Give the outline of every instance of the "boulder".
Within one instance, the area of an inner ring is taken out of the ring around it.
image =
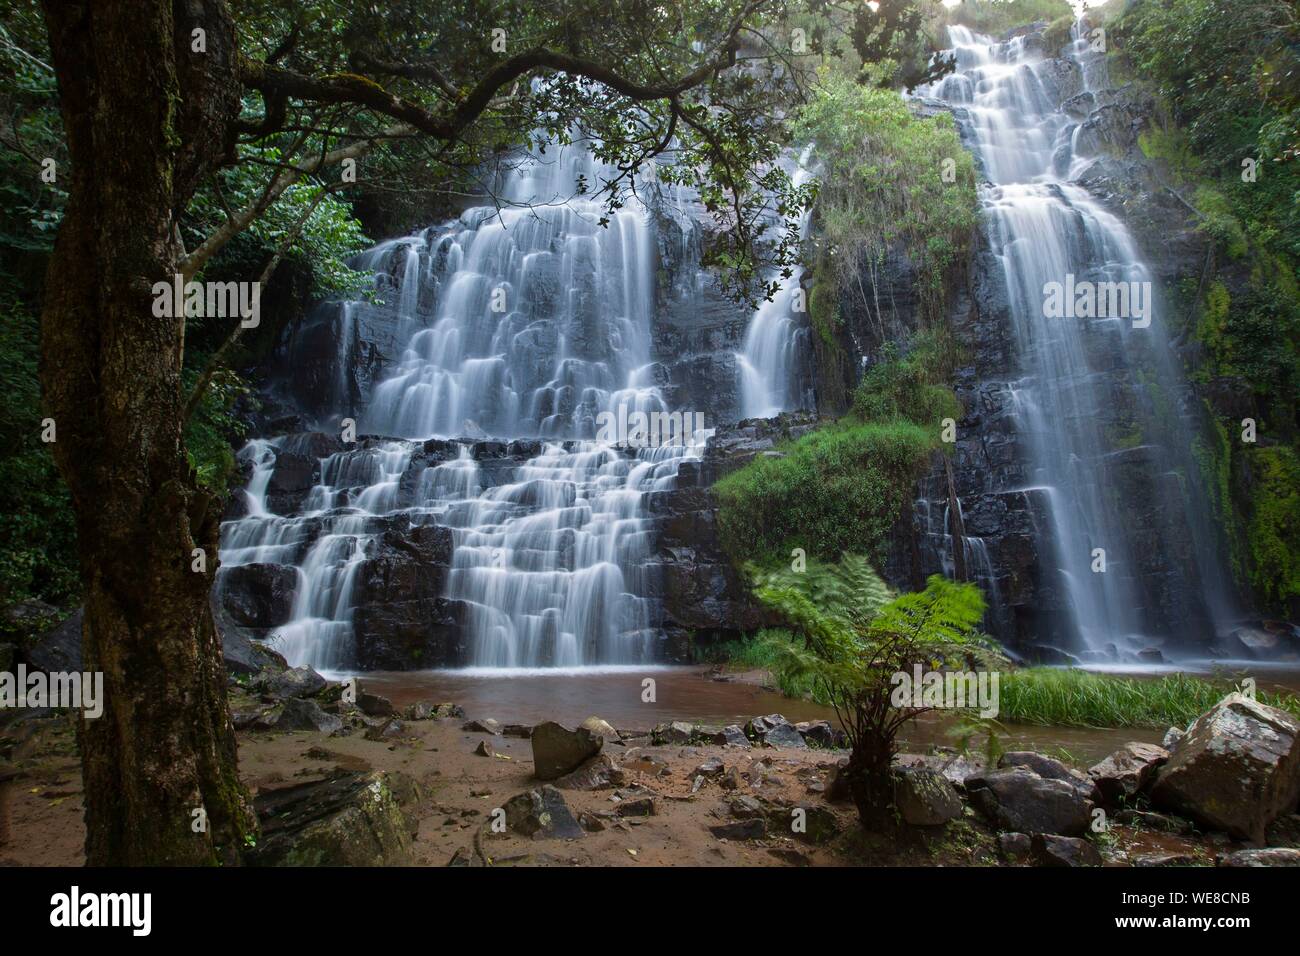
[[[1100,853],[1092,843],[1084,839],[1041,833],[1036,833],[1031,836],[1031,853],[1033,862],[1040,866],[1059,867],[1101,866],[1103,862]]]
[[[733,746],[747,749],[752,746],[741,727],[735,724],[724,726],[720,731],[713,734],[712,741],[715,745],[724,746]]]
[[[1158,774],[1150,792],[1154,805],[1189,817],[1206,826],[1262,844],[1269,822],[1294,808],[1300,795],[1300,721],[1288,714],[1237,693],[1229,695],[1192,723]]]
[[[571,839],[583,836],[584,831],[572,814],[564,800],[563,795],[554,786],[547,785],[513,796],[504,806],[507,825],[516,832],[538,839]]]
[[[30,667],[47,673],[58,672],[76,672],[82,670],[81,644],[84,615],[83,609],[78,608],[61,623],[43,634],[27,652],[26,661]]]
[[[481,720],[472,720],[462,725],[462,730],[475,733],[485,733],[493,735],[502,735],[502,724],[491,718],[486,718]]]
[[[1263,848],[1240,850],[1219,858],[1218,865],[1226,867],[1273,867],[1277,866],[1300,867],[1300,849],[1292,848]]]
[[[935,826],[942,825],[961,816],[964,808],[961,799],[952,783],[936,770],[922,767],[899,767],[892,771],[895,804],[904,822],[913,826]]]
[[[1028,834],[1009,832],[1000,834],[998,838],[1000,852],[1007,863],[1018,865],[1028,864],[1031,860],[1032,852],[1032,839]]]
[[[400,772],[373,772],[368,774],[339,772],[327,780],[260,792],[253,802],[261,820],[261,840],[250,853],[250,861],[259,865],[300,866],[361,866],[407,864],[414,828],[402,809],[420,799],[417,785]]]
[[[585,728],[570,730],[555,722],[549,721],[536,726],[530,738],[533,752],[535,775],[540,780],[553,780],[573,771],[601,751],[605,739]]]
[[[357,706],[364,715],[375,717],[393,716],[396,712],[390,700],[382,696],[365,692],[360,692],[357,697]]]
[[[997,764],[999,768],[1010,768],[1021,767],[1029,769],[1042,778],[1063,781],[1079,789],[1082,795],[1094,802],[1100,802],[1100,793],[1094,781],[1087,774],[1070,767],[1058,760],[1035,752],[1021,751],[1004,753]]]
[[[253,725],[256,729],[280,732],[311,730],[332,734],[343,726],[342,721],[339,717],[324,711],[315,701],[292,697],[284,700],[277,706],[271,708],[256,719]]]
[[[774,726],[763,735],[763,741],[767,746],[800,749],[806,749],[808,745],[794,725],[787,723]]]
[[[973,801],[1000,829],[1031,834],[1049,834],[1076,836],[1087,831],[1094,805],[1076,783],[1042,777],[1026,767],[1013,767],[968,777],[965,786]]]
[[[842,731],[835,730],[828,721],[824,720],[798,722],[794,727],[809,745],[825,748],[835,748],[844,746],[844,735]]]
[[[266,676],[259,683],[258,688],[262,693],[275,698],[302,698],[314,696],[326,688],[328,681],[318,673],[308,666],[302,666]]]
[[[1107,758],[1090,768],[1089,775],[1096,783],[1103,802],[1109,807],[1130,803],[1138,793],[1146,791],[1154,780],[1157,771],[1169,757],[1169,751],[1156,745],[1137,742],[1130,742]]]

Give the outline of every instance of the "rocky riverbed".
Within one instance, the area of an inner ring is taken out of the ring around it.
[[[242,774],[255,799],[264,832],[252,860],[263,865],[1086,865],[1300,865],[1300,725],[1292,718],[1240,695],[1231,695],[1184,730],[1172,728],[1161,745],[1133,741],[1092,766],[1076,766],[1034,751],[1005,752],[992,767],[977,753],[936,746],[895,758],[896,831],[888,836],[865,834],[847,793],[844,736],[827,720],[792,722],[775,713],[720,727],[679,720],[652,726],[613,726],[595,714],[575,726],[548,721],[512,723],[512,713],[467,712],[457,703],[428,700],[397,704],[360,684],[331,682],[306,668],[270,668],[230,684]],[[0,735],[0,864],[73,866],[82,862],[82,792],[72,719],[55,711],[7,711]]]

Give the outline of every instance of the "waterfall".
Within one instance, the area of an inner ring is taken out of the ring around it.
[[[655,660],[659,622],[652,556],[652,523],[643,510],[643,495],[672,487],[679,462],[697,454],[699,416],[668,412],[650,360],[655,248],[648,212],[635,197],[613,214],[583,193],[612,175],[581,142],[522,157],[497,185],[497,204],[470,208],[453,221],[381,244],[358,258],[357,266],[376,274],[375,298],[340,306],[339,367],[351,367],[356,329],[384,320],[394,351],[355,421],[362,438],[348,445],[313,433],[250,442],[238,455],[249,471],[244,514],[222,524],[222,568],[264,563],[293,565],[299,579],[290,619],[270,636],[291,663],[334,669],[353,667],[357,576],[387,534],[435,524],[450,531],[453,547],[442,598],[464,607],[467,655],[459,663],[493,668],[645,663]],[[267,490],[282,472],[296,466],[320,477],[300,501],[278,511]],[[675,431],[650,441],[601,429],[611,421],[674,415]]]
[[[1143,646],[1153,636],[1179,637],[1167,611],[1156,609],[1160,589],[1186,595],[1181,626],[1205,630],[1231,611],[1231,596],[1187,439],[1196,425],[1156,408],[1149,388],[1179,395],[1185,387],[1171,354],[1150,275],[1126,226],[1074,181],[1091,161],[1076,150],[1078,124],[1060,108],[1060,92],[1044,77],[1044,61],[1021,36],[1002,43],[954,25],[948,30],[957,69],[920,93],[948,104],[983,173],[980,193],[987,243],[1005,282],[1005,310],[1021,377],[1009,384],[1028,457],[1029,488],[1045,498],[1051,527],[1042,529],[1051,544],[1039,548],[1049,588],[1064,592],[1074,649],[1113,656],[1116,646]],[[1086,94],[1105,81],[1104,58],[1090,50],[1079,24],[1067,54]],[[1132,487],[1115,477],[1129,468],[1157,487],[1154,527],[1134,528]],[[1157,576],[1153,543],[1173,554],[1173,541],[1187,537],[1194,542],[1190,555],[1165,561]],[[1121,426],[1132,434],[1126,443],[1115,438]]]
[[[795,296],[802,296],[801,281],[805,269],[801,262],[792,266],[788,276],[774,275],[767,278],[778,283],[777,292],[760,304],[748,324],[742,351],[736,354],[742,418],[767,418],[795,408],[812,406],[806,387],[800,380],[799,371],[804,365],[802,358],[809,345],[806,309],[795,309]],[[804,185],[814,176],[810,168],[813,143],[803,149],[791,178],[795,189]],[[812,210],[804,208],[798,221],[799,236],[806,236]]]

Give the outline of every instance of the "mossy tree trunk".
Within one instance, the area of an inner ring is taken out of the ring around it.
[[[98,865],[234,863],[257,824],[237,775],[236,744],[228,713],[221,651],[208,602],[218,540],[218,504],[199,488],[182,446],[184,318],[154,316],[152,285],[176,275],[183,254],[177,220],[198,185],[230,152],[232,123],[239,108],[234,26],[224,3],[207,0],[45,0],[45,14],[72,168],[58,173],[69,197],[47,276],[41,335],[43,400],[56,428],[55,461],[70,490],[77,523],[84,600],[83,667],[104,674],[105,708],[101,718],[82,721],[80,736],[85,794],[88,864]],[[194,571],[195,549],[203,551],[206,569]]]

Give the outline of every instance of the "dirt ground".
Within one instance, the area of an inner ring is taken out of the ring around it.
[[[404,810],[418,829],[409,862],[418,866],[445,866],[456,856],[486,858],[494,865],[688,866],[999,865],[997,834],[968,806],[964,817],[940,828],[914,829],[894,838],[864,835],[850,803],[829,803],[824,792],[826,776],[842,751],[706,746],[650,746],[648,739],[622,727],[626,740],[606,743],[605,749],[626,776],[620,792],[629,797],[653,796],[655,813],[649,816],[618,816],[615,790],[561,791],[575,819],[585,812],[602,820],[606,829],[569,840],[528,838],[514,833],[496,834],[486,825],[493,811],[515,795],[536,787],[529,740],[463,730],[466,717],[406,722],[398,739],[368,741],[360,730],[338,737],[315,731],[239,733],[240,772],[253,795],[325,778],[338,771],[402,771],[420,785],[420,801]],[[21,721],[2,729],[10,749],[7,762],[0,762],[0,866],[81,865],[84,835],[81,781],[73,725],[67,715]],[[729,806],[739,796],[755,797],[770,805],[816,807],[834,814],[836,837],[815,846],[792,834],[740,841],[715,837],[709,827],[736,821]],[[1104,847],[1109,862],[1122,864],[1135,854],[1167,854],[1184,862],[1212,864],[1217,847],[1203,836],[1192,838],[1115,826]],[[711,757],[738,771],[737,788],[726,790],[715,776],[695,788],[696,768]],[[509,720],[511,714],[470,714],[467,718]],[[494,756],[474,753],[487,740]]]
[[[992,836],[982,827],[957,823],[932,839],[922,837],[904,846],[871,846],[860,833],[851,804],[829,804],[818,790],[838,754],[832,752],[704,746],[648,746],[644,740],[607,744],[605,750],[625,770],[625,788],[644,788],[655,796],[655,814],[643,817],[617,817],[612,790],[562,792],[575,817],[586,811],[602,819],[607,829],[570,840],[532,839],[515,834],[494,834],[484,824],[511,796],[536,787],[529,740],[463,731],[464,718],[409,722],[400,740],[369,741],[359,732],[338,738],[317,732],[239,734],[241,773],[253,794],[322,778],[337,770],[402,770],[421,785],[421,805],[406,810],[419,824],[411,861],[418,865],[443,866],[459,852],[472,854],[476,832],[483,852],[496,865],[717,866],[848,865],[856,863],[968,864],[997,862]],[[20,739],[10,756],[8,779],[0,780],[0,865],[81,865],[84,834],[81,782],[71,720],[57,717],[28,721],[9,732]],[[834,812],[842,834],[823,846],[812,846],[790,835],[740,842],[714,837],[708,827],[733,821],[728,801],[745,794],[774,802],[823,806]],[[713,756],[741,772],[741,788],[729,792],[711,778],[692,794],[696,766]],[[480,756],[473,751],[486,739],[496,756]]]

